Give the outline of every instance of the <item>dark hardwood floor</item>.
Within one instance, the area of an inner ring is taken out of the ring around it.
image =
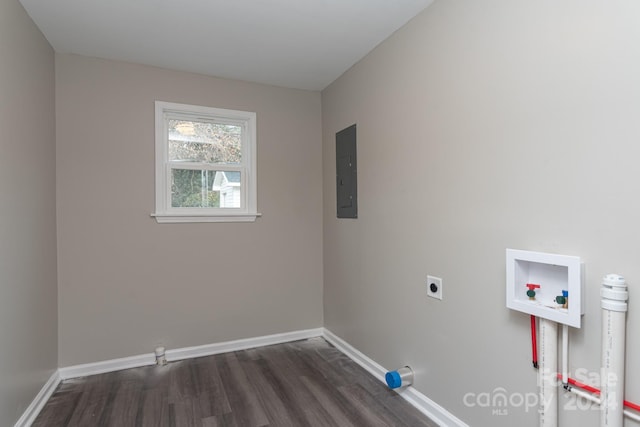
[[[433,427],[437,425],[320,337],[307,340],[169,363],[164,367],[152,366],[132,369],[64,381],[50,398],[33,425],[34,427],[53,426],[154,426],[198,427],[317,426],[382,426]]]

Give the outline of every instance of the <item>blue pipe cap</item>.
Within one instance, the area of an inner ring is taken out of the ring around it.
[[[389,387],[389,388],[393,389],[401,387],[402,383],[402,380],[399,373],[396,371],[391,371],[386,373],[385,378],[386,382]]]

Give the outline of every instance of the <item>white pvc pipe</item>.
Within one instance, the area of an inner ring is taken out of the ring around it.
[[[539,348],[540,352],[539,357],[539,377],[540,399],[540,427],[557,427],[558,421],[558,403],[557,380],[557,348],[558,332],[557,323],[540,317],[539,331],[540,341]]]
[[[573,387],[569,387],[568,391],[575,394],[580,397],[599,405],[601,404],[601,399],[594,395],[584,391],[578,389]],[[623,410],[623,415],[633,420],[640,422],[640,415],[636,414],[636,413],[626,409]]]
[[[569,346],[568,337],[569,333],[568,329],[568,325],[564,324],[562,326],[562,382],[564,385],[568,384],[568,352]]]
[[[594,403],[600,405],[600,398],[594,395],[584,391],[572,387],[567,390],[570,392],[576,394],[576,395]]]
[[[640,415],[637,414],[628,410],[624,410],[623,412],[626,417],[638,422],[640,422]]]
[[[600,400],[601,414],[601,427],[623,427],[624,406],[624,361],[626,328],[625,326],[628,294],[626,288],[626,283],[623,277],[614,274],[610,274],[604,277],[601,290],[602,324],[602,379]]]

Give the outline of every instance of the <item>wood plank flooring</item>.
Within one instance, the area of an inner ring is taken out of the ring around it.
[[[320,337],[306,340],[169,363],[164,367],[152,366],[132,369],[64,381],[50,398],[32,427],[81,426],[217,427],[227,426],[238,427],[276,426],[289,427],[314,426],[361,427],[379,426],[436,427],[435,423],[429,420],[395,393]]]

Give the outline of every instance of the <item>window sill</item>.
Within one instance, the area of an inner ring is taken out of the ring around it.
[[[187,214],[164,214],[152,213],[150,217],[154,217],[158,223],[209,223],[232,222],[255,222],[256,218],[263,215],[260,213],[253,213],[241,214],[233,213],[217,215],[205,214],[201,215]]]

